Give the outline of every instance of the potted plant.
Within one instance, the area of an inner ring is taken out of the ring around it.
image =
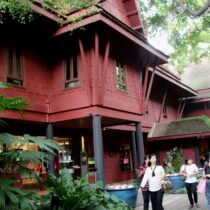
[[[179,174],[180,168],[184,163],[183,155],[183,151],[181,147],[174,147],[167,152],[166,151],[166,155],[164,159],[164,162],[166,174],[169,180],[172,182],[173,186],[173,190],[175,191],[179,189],[184,187],[185,183],[184,182]]]

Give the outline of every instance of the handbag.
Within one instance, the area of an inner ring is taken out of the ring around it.
[[[161,186],[162,190],[164,191],[168,190],[172,190],[173,189],[173,185],[166,176],[162,181]]]
[[[206,191],[206,181],[208,180],[204,179],[201,179],[197,187],[197,192],[202,193],[200,194],[204,194]]]

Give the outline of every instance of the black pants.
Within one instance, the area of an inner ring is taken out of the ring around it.
[[[194,203],[198,203],[197,188],[197,184],[196,182],[194,183],[185,183],[185,184],[187,191],[189,201],[191,205],[194,205]],[[193,198],[192,196],[193,193]],[[194,196],[194,201],[193,199]]]
[[[150,192],[151,199],[152,205],[152,210],[164,210],[164,209],[162,205],[163,197],[164,192],[161,190],[154,192]]]
[[[143,198],[144,204],[144,210],[149,210],[149,198],[150,192],[148,191],[142,191]]]

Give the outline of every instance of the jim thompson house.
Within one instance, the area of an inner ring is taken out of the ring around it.
[[[36,0],[33,6],[35,11],[40,14],[29,24],[18,24],[13,21],[7,21],[0,25],[0,80],[12,84],[9,88],[1,89],[1,93],[8,97],[23,96],[30,105],[22,116],[17,111],[9,111],[0,115],[8,124],[7,132],[20,136],[27,134],[55,140],[65,148],[60,151],[54,162],[45,167],[52,172],[58,173],[62,167],[67,167],[73,176],[83,176],[90,172],[95,175],[92,179],[101,180],[106,183],[112,183],[132,179],[136,168],[142,163],[145,154],[155,153],[161,165],[166,151],[175,146],[183,147],[183,156],[190,155],[199,166],[201,166],[200,157],[209,150],[210,140],[210,129],[207,117],[199,117],[203,115],[210,117],[210,89],[196,91],[182,83],[178,77],[163,67],[167,62],[168,57],[148,43],[145,31],[135,0],[104,0],[95,5],[80,11],[73,11],[62,15],[63,23],[58,25],[55,11],[45,11]]]

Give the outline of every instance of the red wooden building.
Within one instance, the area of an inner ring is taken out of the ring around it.
[[[44,15],[38,17],[30,24],[22,25],[9,21],[0,25],[0,80],[14,84],[11,88],[0,90],[9,97],[18,96],[24,96],[31,105],[22,117],[16,111],[10,111],[2,115],[9,124],[8,132],[18,135],[29,134],[33,136],[46,136],[59,142],[65,146],[65,160],[60,161],[60,165],[66,161],[75,165],[79,165],[82,169],[71,169],[76,173],[82,172],[83,176],[86,172],[85,156],[80,157],[81,150],[86,150],[88,167],[89,171],[96,169],[97,179],[109,183],[133,178],[134,169],[142,162],[145,153],[156,152],[160,158],[163,156],[162,147],[166,142],[148,140],[147,136],[154,124],[167,123],[183,116],[191,116],[195,105],[200,99],[196,99],[198,92],[181,83],[180,79],[165,69],[161,65],[167,62],[167,56],[150,45],[145,36],[145,31],[136,4],[135,0],[104,0],[95,5],[81,11],[74,11],[70,13],[62,14],[63,20],[63,25],[57,24],[57,17],[51,12],[44,11],[39,4],[34,3],[34,10]],[[185,153],[194,153],[195,145],[183,142]],[[60,166],[57,161],[49,166],[52,172]],[[188,106],[183,102],[185,98],[192,100]],[[167,138],[168,148],[171,141]],[[83,146],[81,138],[85,141]]]

